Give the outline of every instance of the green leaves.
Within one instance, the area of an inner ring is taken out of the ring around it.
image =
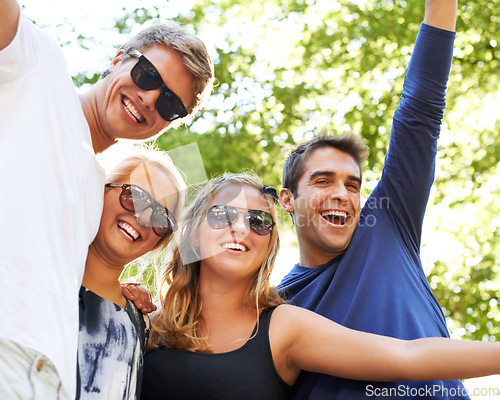
[[[215,61],[216,83],[213,95],[192,124],[176,131],[169,130],[158,139],[159,145],[167,150],[188,143],[198,143],[209,177],[228,171],[235,172],[250,168],[262,175],[266,183],[279,188],[283,155],[289,148],[305,138],[324,131],[343,133],[352,132],[364,138],[371,150],[367,166],[364,196],[380,176],[394,112],[399,100],[404,74],[424,12],[424,0],[313,1],[309,0],[248,0],[243,3],[235,0],[203,0],[194,4],[165,2],[157,0],[136,9],[125,9],[115,28],[127,37],[135,25],[172,17],[195,32],[206,42]],[[451,329],[456,334],[472,338],[497,339],[500,315],[497,302],[499,287],[500,174],[498,163],[500,157],[498,109],[500,105],[499,74],[498,12],[492,0],[470,0],[460,2],[454,58],[447,96],[447,108],[440,141],[435,183],[427,214],[423,247],[424,265],[435,294],[444,309]],[[78,84],[93,81],[92,72],[75,78]]]

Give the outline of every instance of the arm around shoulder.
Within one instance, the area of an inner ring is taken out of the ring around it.
[[[0,50],[1,50],[8,46],[14,38],[16,34],[20,11],[20,7],[16,0],[0,0]]]
[[[408,341],[352,330],[342,326],[309,311],[286,305],[283,313],[278,313],[276,322],[285,324],[280,334],[285,340],[281,340],[272,326],[270,330],[271,344],[286,343],[285,347],[279,347],[276,356],[273,349],[273,359],[278,360],[284,357],[288,367],[331,375],[349,379],[378,381],[425,380],[440,380],[463,379],[500,373],[500,343],[454,340],[446,338],[427,338]],[[280,374],[279,363],[276,368]]]

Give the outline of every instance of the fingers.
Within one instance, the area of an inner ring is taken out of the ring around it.
[[[156,305],[154,305],[151,293],[146,286],[140,283],[129,282],[122,284],[122,292],[125,297],[130,300],[133,301],[135,306],[144,314],[146,314],[156,310]]]
[[[123,296],[132,301],[136,300],[134,295],[130,289],[134,287],[134,286],[129,283],[121,283],[122,288],[122,292]]]

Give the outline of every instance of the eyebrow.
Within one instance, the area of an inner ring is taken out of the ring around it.
[[[334,171],[328,170],[318,170],[320,171],[315,171],[311,173],[308,180],[310,181],[319,176],[333,177],[337,175]],[[357,182],[361,185],[361,178],[358,176],[353,175],[349,175],[347,180],[352,180]]]

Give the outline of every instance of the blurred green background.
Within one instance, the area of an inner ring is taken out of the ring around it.
[[[394,112],[401,92],[405,70],[424,11],[424,0],[311,1],[235,0],[170,1],[148,0],[136,3],[140,8],[115,4],[113,21],[96,28],[77,27],[70,18],[51,25],[64,46],[78,46],[90,66],[73,67],[74,81],[79,86],[94,82],[121,43],[143,25],[172,18],[197,34],[205,41],[215,61],[216,86],[210,100],[192,123],[178,130],[169,130],[157,140],[160,147],[167,150],[197,142],[209,177],[228,171],[254,170],[262,176],[265,183],[279,188],[283,156],[294,145],[321,132],[344,133],[353,132],[363,138],[371,150],[364,176],[364,198],[372,190],[380,176]],[[455,336],[473,339],[498,340],[500,332],[499,292],[500,230],[500,160],[499,7],[493,0],[460,1],[454,57],[447,95],[447,106],[440,140],[435,182],[425,220],[422,256],[425,270],[434,293],[442,306],[450,329]],[[289,220],[281,213],[281,229],[287,246],[295,246]],[[100,14],[98,4],[91,14]]]

